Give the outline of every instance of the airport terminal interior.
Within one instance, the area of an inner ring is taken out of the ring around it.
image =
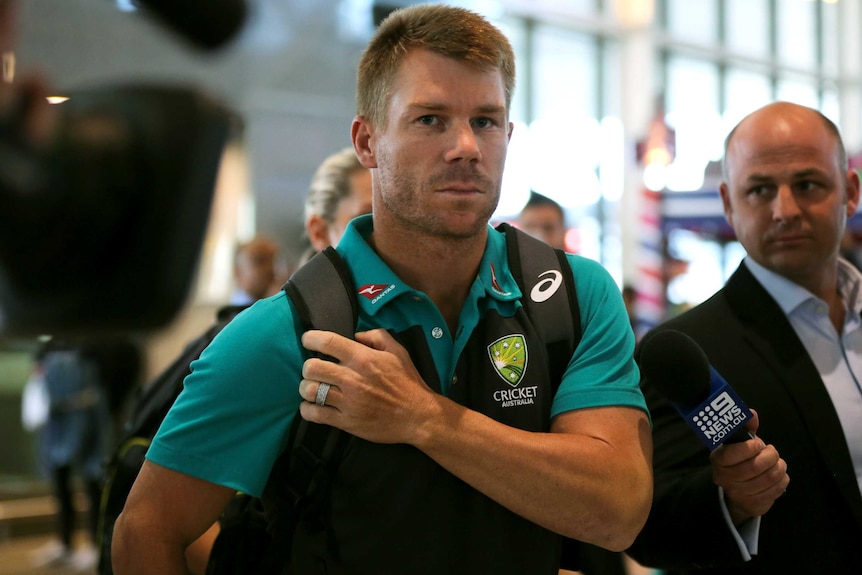
[[[487,16],[505,32],[515,49],[519,76],[509,116],[514,126],[495,223],[514,220],[533,190],[555,200],[566,210],[566,249],[602,263],[619,285],[634,287],[636,330],[645,330],[709,297],[740,263],[744,253],[724,220],[718,188],[725,135],[743,116],[769,102],[784,99],[818,109],[839,126],[854,166],[862,165],[862,0],[451,0]],[[377,23],[391,11],[415,3],[408,0],[246,0],[248,16],[237,33],[215,47],[204,47],[151,14],[144,0],[18,0],[16,45],[3,54],[3,81],[13,81],[35,72],[47,79],[58,107],[91,90],[146,86],[181,86],[212,99],[229,111],[231,119],[198,256],[187,261],[193,278],[176,314],[160,325],[126,331],[122,336],[141,353],[132,391],[119,400],[112,433],[120,432],[138,389],[169,365],[188,341],[208,327],[236,288],[232,274],[235,246],[260,234],[276,240],[280,275],[290,275],[306,247],[303,235],[303,204],[312,174],[324,157],[350,144],[356,65]],[[56,505],[40,457],[40,431],[22,424],[22,396],[33,369],[35,355],[48,334],[0,332],[0,575],[94,573],[95,554],[84,530],[89,505],[80,478],[74,477],[78,556],[61,564],[48,565],[56,530]],[[854,255],[862,238],[862,222],[853,216],[848,230],[847,255]],[[630,575],[652,573],[632,562]]]

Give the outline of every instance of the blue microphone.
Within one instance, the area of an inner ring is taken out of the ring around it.
[[[666,398],[711,452],[722,444],[745,441],[752,437],[744,427],[753,415],[742,399],[710,364],[703,350],[692,338],[676,330],[666,329],[652,332],[645,337],[638,347],[636,357],[644,383],[652,386]]]

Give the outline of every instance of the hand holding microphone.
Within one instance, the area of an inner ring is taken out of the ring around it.
[[[696,342],[684,333],[670,329],[650,332],[639,345],[636,356],[644,382],[652,386],[666,398],[711,452],[710,458],[714,482],[724,490],[726,502],[734,523],[738,525],[750,518],[763,515],[784,492],[789,482],[786,462],[781,458],[773,445],[768,445],[754,435],[759,425],[757,413],[749,409],[732,388],[709,363],[705,353]]]
[[[740,525],[749,518],[763,516],[779,497],[784,494],[790,479],[787,473],[787,464],[780,456],[774,445],[767,445],[758,437],[754,437],[754,441],[737,446],[727,446],[714,450],[710,456],[714,483],[723,489],[727,508],[735,525]],[[759,424],[757,412],[752,410],[752,417],[748,425],[750,432],[755,433]]]

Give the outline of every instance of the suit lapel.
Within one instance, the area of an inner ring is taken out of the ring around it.
[[[780,307],[742,263],[724,288],[730,306],[747,328],[744,333],[744,337],[757,353],[778,375],[777,379],[793,400],[799,413],[825,464],[837,481],[840,490],[851,507],[858,521],[862,524],[862,502],[852,462],[841,425],[833,404],[816,368]]]

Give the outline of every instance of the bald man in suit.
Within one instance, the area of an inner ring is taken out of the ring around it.
[[[750,441],[722,445],[711,454],[677,413],[647,381],[643,385],[653,419],[655,487],[653,506],[646,526],[629,552],[641,563],[679,573],[741,574],[862,573],[862,387],[862,274],[838,255],[848,219],[856,211],[860,194],[859,176],[848,168],[847,156],[836,126],[816,110],[781,102],[759,109],[741,121],[726,139],[723,182],[720,189],[725,215],[748,254],[721,290],[702,304],[657,328],[683,331],[701,345],[711,363],[756,414],[749,423]]]

